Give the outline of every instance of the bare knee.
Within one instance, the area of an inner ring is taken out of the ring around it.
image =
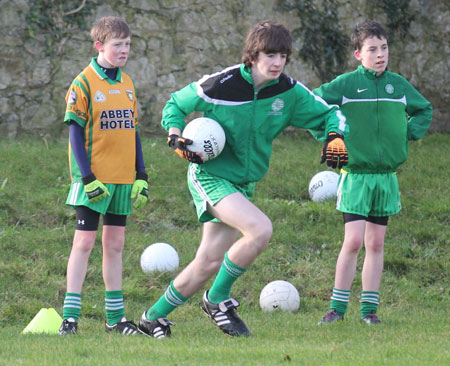
[[[124,247],[125,241],[125,227],[119,226],[114,226],[106,225],[103,227],[102,244],[104,252],[108,254],[115,255],[122,253]]]
[[[262,243],[265,243],[264,248],[268,244],[272,236],[273,232],[273,228],[271,220],[267,218],[264,223],[263,222],[261,226],[260,224],[259,233],[259,238]]]
[[[102,243],[104,252],[107,253],[116,254],[121,253],[123,252],[124,244],[124,238],[110,238]]]
[[[366,251],[369,251],[375,253],[379,253],[383,251],[384,249],[384,242],[382,241],[378,241],[374,242],[369,242],[365,243],[365,244]]]
[[[264,216],[264,219],[259,221],[250,229],[248,233],[244,233],[244,236],[247,236],[250,240],[253,246],[257,248],[259,254],[261,252],[267,247],[273,233],[273,228],[272,223],[270,219]]]
[[[95,242],[95,234],[93,235],[87,235],[84,233],[80,233],[76,232],[73,242],[73,249],[79,251],[79,252],[90,253],[92,250],[94,246]]]
[[[200,272],[202,273],[209,278],[211,276],[218,272],[220,268],[223,261],[223,258],[213,258],[208,256],[200,255],[197,254],[193,261],[193,264],[195,267],[196,272]]]
[[[343,245],[343,250],[347,251],[349,253],[354,254],[358,254],[361,248],[363,243],[361,239],[354,237],[352,238],[345,238]]]

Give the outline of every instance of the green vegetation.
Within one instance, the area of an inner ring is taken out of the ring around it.
[[[25,17],[27,24],[28,36],[43,44],[47,56],[61,56],[64,43],[77,32],[82,31],[87,31],[88,27],[89,16],[94,8],[97,6],[96,1],[88,1],[84,0],[80,3],[63,0],[29,0],[29,10],[25,13]]]
[[[368,326],[359,322],[360,267],[362,263],[362,252],[346,319],[339,324],[321,327],[316,324],[328,309],[336,259],[343,239],[342,216],[335,210],[333,202],[315,203],[308,199],[308,182],[315,173],[326,168],[318,164],[321,145],[304,132],[294,131],[285,134],[275,141],[271,169],[257,188],[255,202],[274,222],[274,233],[271,244],[233,288],[233,294],[241,303],[240,312],[255,335],[247,339],[235,339],[223,336],[199,310],[201,293],[196,294],[187,304],[170,315],[175,324],[172,338],[159,341],[143,337],[127,338],[104,332],[104,289],[101,273],[101,245],[97,245],[92,254],[83,293],[83,307],[78,336],[66,337],[19,334],[40,309],[54,307],[61,315],[65,289],[65,273],[75,225],[73,211],[64,205],[69,186],[66,141],[24,140],[18,141],[0,140],[0,360],[0,365],[240,365],[446,365],[450,363],[448,310],[450,299],[450,194],[449,190],[450,170],[449,134],[428,135],[423,141],[411,144],[409,160],[398,170],[404,210],[390,220],[386,241],[385,271],[380,292],[381,303],[378,314],[383,323],[378,326]],[[160,296],[174,275],[170,273],[146,275],[140,270],[139,259],[144,248],[154,242],[168,242],[176,248],[180,256],[180,268],[184,267],[194,255],[201,235],[185,181],[186,163],[165,146],[164,137],[143,139],[144,154],[150,178],[150,199],[146,207],[129,218],[124,259],[124,291],[127,317],[137,321],[142,312]],[[294,314],[261,312],[258,304],[260,291],[269,281],[285,279],[296,286],[301,296],[300,310]]]
[[[408,31],[412,21],[415,19],[415,15],[409,6],[410,6],[410,0],[382,0],[377,3],[370,3],[370,5],[374,6],[374,12],[376,12],[379,6],[384,12],[386,16],[386,23],[388,30],[388,37],[391,42],[397,40],[402,42],[407,35],[408,35]]]
[[[277,4],[277,9],[294,14],[300,19],[300,26],[292,31],[292,35],[294,39],[300,39],[302,46],[299,52],[299,56],[306,62],[310,64],[318,78],[323,82],[328,82],[344,72],[346,68],[348,56],[348,47],[350,43],[349,37],[342,32],[337,13],[339,3],[335,0],[324,0],[319,3],[313,0],[279,0]]]

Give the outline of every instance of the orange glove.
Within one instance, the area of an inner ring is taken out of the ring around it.
[[[348,163],[348,154],[347,149],[344,143],[343,137],[344,136],[336,132],[330,132],[327,137],[322,152],[321,164],[326,161],[328,167],[332,167],[334,170],[337,166],[340,169]]]
[[[186,139],[175,134],[171,134],[173,135],[168,136],[167,142],[170,147],[182,158],[194,163],[200,164],[204,163],[200,156],[196,153],[188,150],[186,145],[190,145],[194,142],[190,139]]]

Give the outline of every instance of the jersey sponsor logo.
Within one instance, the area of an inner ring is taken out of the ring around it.
[[[391,94],[395,93],[394,92],[394,86],[391,84],[386,84],[385,89],[386,93]]]
[[[69,104],[75,104],[77,99],[77,95],[74,89],[72,89],[69,94],[68,103]]]
[[[126,89],[126,93],[128,97],[130,100],[131,101],[133,101],[133,91],[128,89]]]
[[[278,98],[277,97],[273,103],[272,102],[271,108],[272,106],[272,111],[269,112],[269,115],[281,115],[283,114],[281,110],[284,108],[284,102],[282,99]]]
[[[106,97],[101,91],[97,91],[94,96],[94,101],[99,102],[104,102],[106,101]]]
[[[77,106],[73,105],[68,105],[66,112],[73,113],[78,117],[79,117],[84,120],[87,120],[87,114],[83,111],[75,107]]]
[[[369,89],[367,88],[363,89],[359,89],[358,87],[357,92],[359,93],[363,92]]]
[[[119,109],[115,110],[102,110],[100,117],[100,130],[133,129],[135,128],[134,123],[134,113],[135,113],[133,109]]]
[[[233,77],[232,73],[231,75],[230,73],[229,75],[221,79],[220,82],[222,84],[228,80],[229,79]]]
[[[111,89],[110,91],[109,89],[109,94],[119,94],[122,92],[119,90]]]

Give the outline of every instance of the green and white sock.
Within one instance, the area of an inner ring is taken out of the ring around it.
[[[181,305],[185,303],[188,299],[179,293],[174,287],[172,281],[164,294],[160,298],[152,307],[147,310],[146,315],[147,319],[151,320],[155,320],[159,318],[167,318],[168,314]]]
[[[228,253],[226,253],[220,269],[212,286],[208,293],[208,300],[213,303],[217,304],[230,298],[231,287],[234,283],[240,276],[246,272],[246,269],[242,268],[230,261],[228,257]]]
[[[348,303],[350,298],[351,290],[343,290],[333,287],[333,291],[331,299],[330,310],[335,310],[337,314],[344,316],[347,310]]]
[[[105,306],[107,322],[109,325],[113,325],[119,323],[124,316],[124,309],[123,294],[122,290],[117,290],[115,291],[105,291]]]
[[[66,320],[70,318],[74,319],[77,323],[80,316],[82,304],[81,303],[81,294],[76,293],[72,293],[66,292],[63,308],[63,319]]]
[[[360,309],[361,313],[361,317],[364,317],[372,313],[376,313],[379,303],[379,292],[371,291],[363,291],[361,292]]]

